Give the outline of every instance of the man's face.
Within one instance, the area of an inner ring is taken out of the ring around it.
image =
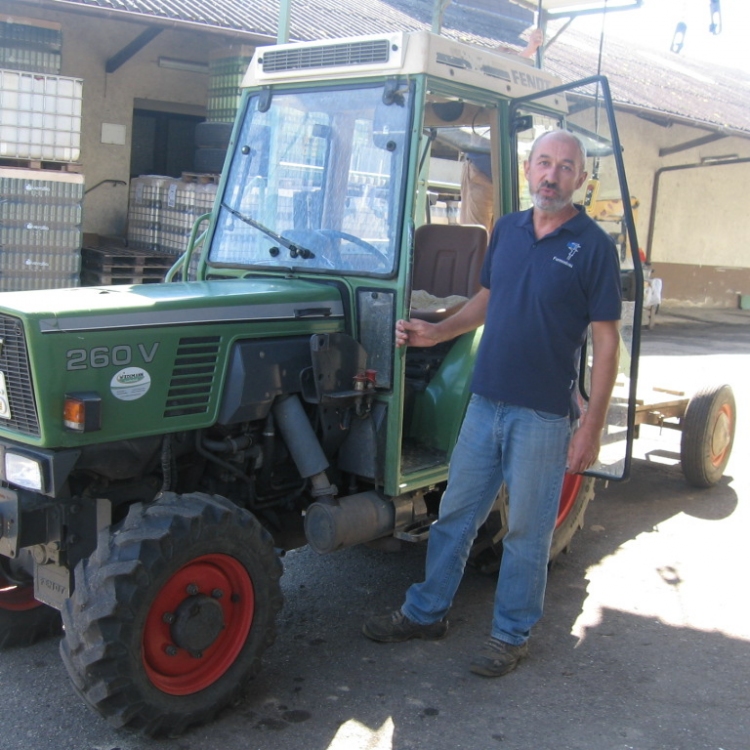
[[[582,161],[580,149],[572,137],[560,132],[546,136],[536,143],[529,160],[524,163],[525,174],[534,206],[541,211],[556,213],[571,205],[574,192],[581,187],[587,176]]]

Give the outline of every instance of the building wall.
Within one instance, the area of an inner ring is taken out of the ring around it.
[[[663,279],[663,300],[665,304],[716,307],[737,307],[739,294],[750,293],[750,212],[746,208],[741,186],[750,178],[750,162],[729,163],[750,158],[750,139],[730,137],[663,157],[659,156],[659,149],[690,142],[704,135],[707,131],[682,125],[662,126],[622,111],[618,120],[631,193],[640,200],[636,226],[640,246],[646,251],[657,276]]]
[[[660,158],[659,149],[695,140],[707,131],[678,124],[665,127],[627,112],[619,112],[618,121],[631,194],[639,200],[637,227],[640,246],[647,252],[655,274],[664,280],[663,300],[668,304],[736,307],[738,294],[750,294],[750,253],[747,248],[750,231],[750,213],[745,206],[743,188],[750,176],[749,163],[696,168],[661,173],[653,222],[651,218],[655,179],[662,168],[700,163],[707,158],[731,155],[750,159],[750,140],[732,137]],[[4,0],[3,13],[61,23],[63,30],[62,75],[84,78],[81,162],[88,190],[104,179],[129,182],[131,130],[134,107],[201,115],[206,110],[208,75],[159,68],[159,56],[207,62],[212,49],[223,48],[236,41],[217,34],[170,28],[165,30],[114,73],[105,73],[105,62],[147,27],[104,12],[85,14],[60,11],[52,12],[32,1]],[[128,199],[128,186],[104,184],[87,194],[84,204],[84,232],[120,236],[125,235]],[[102,124],[124,127],[124,144],[102,143]],[[607,184],[603,183],[601,197],[606,197]]]
[[[106,235],[124,236],[127,214],[131,132],[134,103],[138,99],[138,106],[187,114],[205,115],[208,75],[160,68],[157,60],[161,56],[207,63],[210,49],[225,46],[230,42],[218,35],[172,29],[166,29],[111,75],[105,72],[105,62],[148,27],[112,17],[105,13],[89,14],[50,12],[31,2],[10,2],[3,3],[3,12],[17,17],[36,18],[61,23],[63,32],[62,75],[84,79],[81,162],[87,190],[103,180],[121,180],[125,185],[104,184],[87,194],[84,203],[84,232]],[[124,144],[102,143],[102,127],[104,123],[124,127]]]

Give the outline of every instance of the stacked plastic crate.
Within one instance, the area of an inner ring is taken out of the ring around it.
[[[209,82],[207,112],[207,120],[215,122],[234,122],[241,95],[241,83],[251,61],[254,48],[246,45],[233,45],[214,51],[211,55],[209,61]]]
[[[0,68],[57,75],[61,69],[62,31],[59,24],[46,22],[38,19],[32,20],[15,17],[0,15]]]
[[[204,179],[199,175],[186,175],[181,178],[173,178],[158,176],[142,176],[131,180],[129,213],[127,239],[130,247],[177,256],[185,251],[195,221],[200,215],[211,212],[216,194],[217,186],[214,179]]]
[[[0,16],[0,59],[5,67],[0,68],[0,291],[70,287],[79,285],[82,205],[85,181],[76,164],[80,156],[82,80],[58,75],[61,34],[57,25]]]
[[[78,286],[81,261],[81,223],[84,182],[82,175],[58,171],[11,168],[0,168],[0,279],[0,291],[60,288]]]

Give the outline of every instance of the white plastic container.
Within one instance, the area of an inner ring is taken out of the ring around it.
[[[0,69],[0,157],[63,162],[74,162],[80,159],[82,100],[83,81],[76,78]]]

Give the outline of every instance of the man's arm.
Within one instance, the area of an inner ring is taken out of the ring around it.
[[[399,319],[396,324],[396,347],[407,345],[423,347],[428,347],[444,341],[452,339],[468,331],[476,329],[484,323],[489,297],[489,289],[482,287],[459,311],[438,323],[430,323],[416,319],[408,321]]]
[[[604,426],[607,412],[618,369],[620,335],[619,337],[619,321],[596,321],[591,324],[593,349],[593,360],[591,374],[590,396],[587,410],[582,416],[581,423],[571,439],[568,454],[568,470],[574,473],[581,473],[594,464],[599,454],[602,430]]]

